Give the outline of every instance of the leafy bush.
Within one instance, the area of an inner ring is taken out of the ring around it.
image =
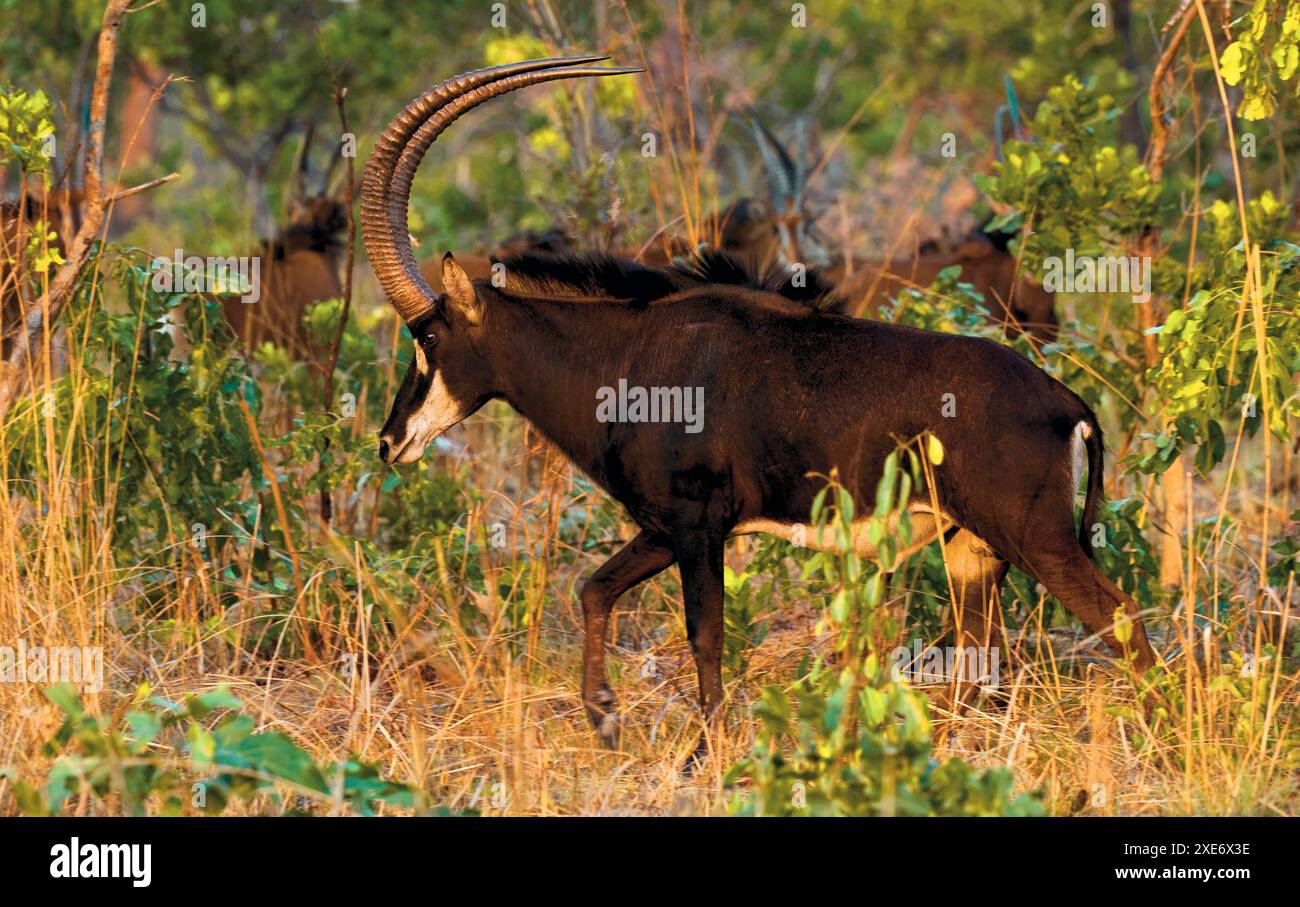
[[[759,751],[732,770],[731,781],[747,776],[753,787],[748,801],[733,800],[733,814],[756,816],[1029,816],[1042,814],[1041,803],[1031,794],[1012,796],[1013,776],[1006,766],[981,771],[956,758],[940,762],[932,758],[931,731],[925,696],[897,682],[860,687],[853,671],[824,671],[796,686],[793,712],[786,691],[769,687],[754,712],[763,724],[762,748],[788,739],[794,744],[791,752]],[[880,667],[872,657],[863,668],[863,675],[876,674]]]
[[[334,808],[371,816],[383,805],[429,812],[424,793],[410,786],[382,779],[377,768],[352,758],[327,766],[318,766],[309,754],[280,732],[254,733],[254,721],[240,712],[241,704],[224,686],[185,698],[183,704],[151,695],[147,684],[140,686],[125,714],[107,719],[87,713],[74,686],[66,684],[50,687],[45,696],[63,712],[66,719],[44,747],[46,755],[57,758],[40,788],[9,774],[21,811],[31,816],[59,815],[70,797],[89,796],[128,815],[141,816],[152,811],[173,816],[191,812],[220,815],[234,799],[252,805],[258,797],[273,805],[283,805],[282,791]],[[218,711],[226,713],[210,728],[207,723]]]
[[[1289,441],[1288,419],[1300,415],[1300,399],[1292,393],[1292,376],[1300,367],[1300,252],[1288,224],[1288,208],[1267,191],[1247,204],[1246,222],[1252,241],[1261,243],[1259,299],[1261,322],[1257,327],[1245,321],[1252,313],[1243,311],[1244,276],[1250,268],[1240,242],[1240,221],[1233,207],[1219,200],[1209,207],[1202,261],[1189,276],[1188,287],[1194,293],[1184,308],[1174,309],[1157,329],[1160,360],[1148,376],[1162,400],[1169,428],[1151,438],[1156,447],[1134,461],[1138,471],[1161,472],[1184,447],[1199,445],[1196,467],[1205,473],[1224,458],[1228,438],[1241,426],[1252,436],[1264,422],[1278,440]],[[1263,332],[1265,339],[1262,352],[1257,329]]]
[[[1220,70],[1225,83],[1233,86],[1242,84],[1242,100],[1237,114],[1245,120],[1259,120],[1271,116],[1277,109],[1278,82],[1291,82],[1300,68],[1300,7],[1294,3],[1281,4],[1267,0],[1256,0],[1246,18],[1247,27],[1237,32],[1236,38],[1224,51],[1220,59]],[[1296,93],[1300,95],[1300,82],[1296,82]]]
[[[54,135],[53,106],[43,91],[28,92],[0,81],[0,167],[16,160],[23,172],[48,174],[51,157],[47,152],[49,142]]]
[[[190,538],[193,523],[212,529],[225,524],[247,476],[260,477],[260,466],[239,401],[241,397],[255,413],[261,396],[245,364],[234,352],[234,340],[215,301],[201,296],[161,294],[152,289],[149,268],[123,258],[113,267],[113,282],[125,291],[126,311],[114,312],[103,306],[101,283],[87,281],[74,298],[67,316],[67,336],[76,365],[44,391],[25,398],[6,425],[4,441],[10,476],[29,497],[51,479],[49,450],[74,452],[60,467],[68,472],[95,506],[106,507],[116,548],[131,553]],[[173,342],[167,323],[171,314],[183,314],[190,351],[185,362],[171,362]]]
[[[1043,810],[1037,798],[1029,793],[1012,798],[1012,774],[1005,766],[981,772],[958,759],[933,760],[927,697],[892,677],[882,655],[883,641],[897,632],[892,619],[879,609],[898,550],[911,542],[911,527],[907,507],[914,487],[922,487],[924,476],[921,460],[910,446],[904,449],[910,468],[900,470],[898,451],[887,459],[866,534],[879,551],[879,564],[863,565],[853,547],[854,498],[833,476],[813,503],[811,532],[834,539],[836,550],[814,554],[804,565],[805,575],[819,574],[833,590],[823,625],[834,633],[833,659],[818,658],[809,674],[794,686],[795,709],[791,709],[787,690],[769,686],[755,712],[764,725],[751,755],[729,769],[727,784],[749,781],[749,796],[733,795],[731,812],[741,815],[832,815],[855,816],[931,815],[1039,815]],[[929,463],[941,463],[944,451],[937,439],[929,435],[920,446]]]

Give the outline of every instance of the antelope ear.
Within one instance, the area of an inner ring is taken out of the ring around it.
[[[482,306],[476,295],[473,285],[467,273],[454,259],[451,253],[446,252],[442,262],[442,281],[447,305],[456,311],[472,326],[480,323],[482,316]]]

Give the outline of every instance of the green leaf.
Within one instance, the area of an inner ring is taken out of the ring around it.
[[[20,812],[25,815],[35,817],[48,817],[55,814],[56,810],[52,809],[38,789],[21,780],[13,780],[13,792]]]
[[[1240,41],[1234,41],[1225,50],[1220,59],[1220,72],[1226,84],[1234,86],[1240,82],[1244,74],[1243,63],[1243,47]]]
[[[73,684],[65,683],[52,686],[45,690],[45,695],[48,700],[72,719],[79,719],[84,715],[84,711],[78,691]]]
[[[865,725],[872,728],[879,727],[884,720],[886,713],[886,699],[881,691],[872,687],[866,687],[861,693],[862,718]]]
[[[283,734],[276,732],[267,732],[250,736],[239,744],[238,751],[248,762],[250,766],[265,774],[323,794],[329,794],[329,789],[321,773],[308,754]]]

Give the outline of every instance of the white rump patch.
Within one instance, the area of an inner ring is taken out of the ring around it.
[[[1086,440],[1092,436],[1092,427],[1086,422],[1081,421],[1076,426],[1072,434],[1070,445],[1071,461],[1071,482],[1069,490],[1069,500],[1071,508],[1073,508],[1086,462]]]

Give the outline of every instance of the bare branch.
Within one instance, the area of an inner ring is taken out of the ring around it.
[[[347,174],[345,192],[345,201],[347,213],[347,252],[344,277],[342,310],[325,376],[324,397],[323,403],[326,410],[332,409],[334,397],[334,378],[341,346],[348,322],[352,302],[356,231],[354,219],[355,155],[350,155],[347,161]],[[338,84],[337,77],[334,77],[334,96],[343,135],[350,133],[345,104],[348,89]],[[321,519],[329,524],[332,514],[332,499],[328,488],[321,490]],[[335,154],[339,154],[341,150],[336,142]]]
[[[107,205],[152,189],[169,182],[179,177],[179,172],[173,172],[165,176],[154,179],[128,189],[119,191],[109,196],[104,200]]]
[[[1189,26],[1196,14],[1196,6],[1188,0],[1181,9],[1181,19],[1174,34],[1164,49],[1153,73],[1149,94],[1150,115],[1152,132],[1146,155],[1146,162],[1154,182],[1160,180],[1167,157],[1166,150],[1170,133],[1164,119],[1168,106],[1165,94],[1166,86],[1175,57]],[[1166,24],[1166,29],[1173,24],[1172,20]]]

